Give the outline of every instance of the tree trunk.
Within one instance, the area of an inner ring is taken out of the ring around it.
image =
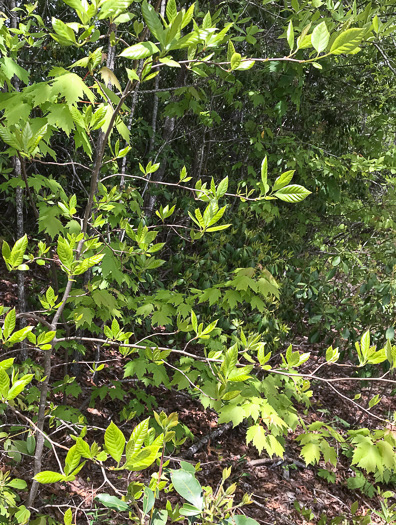
[[[16,192],[16,198],[17,240],[24,236],[25,232],[24,227],[23,192],[23,188],[17,185]],[[26,313],[26,308],[25,277],[25,272],[21,271],[17,271],[18,295],[18,307],[19,313]],[[18,25],[18,13],[12,10],[16,7],[15,0],[9,0],[10,18],[11,28],[17,29]],[[20,159],[15,156],[12,160],[14,171],[14,176],[19,179],[22,180],[21,164]],[[26,360],[28,356],[26,341],[21,342],[21,357],[22,361]],[[19,328],[22,329],[27,325],[26,317],[19,317]],[[20,87],[18,78],[14,76],[13,85],[15,90],[19,91]],[[4,3],[1,4],[4,8]]]

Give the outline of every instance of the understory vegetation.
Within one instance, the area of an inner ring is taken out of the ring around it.
[[[393,1],[237,0],[191,2],[187,0],[39,0],[34,4],[7,0],[0,9],[0,190],[2,255],[0,289],[0,523],[44,525],[115,524],[163,525],[173,522],[233,525],[309,523],[328,524],[396,523],[396,365],[395,320],[396,312],[395,173],[396,15]]]

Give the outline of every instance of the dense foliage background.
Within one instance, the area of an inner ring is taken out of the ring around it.
[[[208,523],[230,520],[249,525],[237,505],[250,499],[227,488],[202,490],[187,459],[197,463],[190,441],[198,438],[190,413],[200,411],[221,433],[231,436],[235,456],[263,455],[269,466],[275,455],[299,468],[314,465],[314,483],[325,482],[331,494],[334,483],[372,499],[372,503],[349,506],[357,497],[348,493],[347,506],[327,513],[297,504],[265,518],[272,522],[359,523],[396,522],[391,490],[396,471],[394,405],[396,256],[395,231],[395,18],[393,2],[273,1],[143,2],[126,0],[41,2],[23,5],[10,0],[0,8],[1,208],[3,255],[1,301],[4,306],[1,341],[5,360],[0,363],[0,382],[4,470],[0,478],[0,523],[119,523],[188,519]],[[85,500],[74,485],[86,468],[90,471],[97,499]],[[68,489],[56,511],[47,489],[53,482]],[[173,488],[186,502],[181,510],[165,491]],[[233,463],[230,456],[215,465],[218,472]],[[231,472],[223,471],[224,487]],[[252,483],[245,491],[260,492]]]

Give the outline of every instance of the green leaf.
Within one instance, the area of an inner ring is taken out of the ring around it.
[[[44,471],[39,473],[33,478],[33,479],[42,484],[56,483],[57,482],[65,480],[65,476],[57,472],[49,471]]]
[[[127,461],[137,453],[141,448],[148,433],[149,422],[149,418],[148,418],[138,424],[133,431],[129,440],[126,446],[126,459]]]
[[[309,442],[303,446],[301,451],[301,455],[304,459],[306,464],[312,464],[319,463],[320,459],[320,448],[318,444],[314,442]]]
[[[181,68],[181,65],[177,62],[168,58],[164,57],[165,58],[160,58],[159,61],[160,62],[168,66],[169,67],[174,67]]]
[[[26,233],[23,237],[17,240],[11,251],[10,260],[10,264],[16,267],[22,264],[24,255],[28,244],[28,239]]]
[[[224,196],[227,191],[228,187],[228,176],[227,176],[220,182],[217,188],[217,197],[218,199]]]
[[[230,224],[224,224],[222,225],[210,227],[206,229],[206,232],[210,232],[221,231],[226,229],[230,227],[232,225]]]
[[[103,66],[98,72],[98,74],[100,74],[103,81],[108,87],[111,86],[115,86],[119,91],[123,91],[122,90],[121,86],[114,72],[105,66]]]
[[[51,34],[51,37],[59,43],[60,45],[67,46],[75,45],[76,43],[75,33],[71,27],[60,20],[56,19],[57,18],[52,18],[52,26],[56,34]]]
[[[343,54],[349,54],[357,48],[360,43],[362,39],[364,34],[364,30],[359,28],[351,28],[340,34],[334,41],[329,52],[336,55]]]
[[[3,335],[4,339],[8,339],[11,334],[15,328],[16,322],[16,312],[14,307],[13,309],[9,311],[5,318],[3,330]]]
[[[105,432],[104,440],[106,449],[113,459],[118,463],[120,462],[122,455],[124,451],[125,442],[125,438],[121,430],[112,422],[111,422]]]
[[[70,269],[72,265],[74,258],[73,250],[70,246],[68,242],[61,237],[58,240],[57,253],[62,264],[68,269]]]
[[[365,477],[361,472],[357,472],[355,477],[351,477],[347,479],[347,487],[352,490],[360,489],[364,486],[366,482],[366,478]]]
[[[289,185],[277,191],[274,195],[281,200],[287,202],[292,203],[296,203],[300,202],[306,198],[311,192],[304,187],[299,185]]]
[[[383,462],[381,454],[376,445],[371,442],[369,438],[364,438],[364,440],[358,444],[354,452],[352,460],[352,465],[356,464],[360,467],[366,470],[366,472],[375,472],[382,469],[383,471]]]
[[[8,481],[7,486],[20,490],[24,490],[27,486],[27,484],[25,480],[14,478],[16,479],[12,479],[9,483]]]
[[[165,39],[164,30],[160,20],[154,8],[145,0],[144,0],[142,4],[142,13],[146,23],[149,29],[153,36],[157,38],[163,47],[165,47]]]
[[[166,7],[166,15],[168,19],[169,24],[170,23],[176,18],[177,14],[177,10],[176,1],[174,0],[168,0]]]
[[[234,382],[240,382],[245,381],[251,377],[249,374],[253,368],[253,365],[248,365],[243,367],[232,370],[228,377],[228,380]]]
[[[152,525],[165,525],[168,521],[168,511],[166,510],[154,509],[152,517],[151,522]]]
[[[37,340],[37,343],[40,345],[45,344],[51,342],[54,338],[56,334],[56,332],[54,331],[50,331],[46,332],[42,332],[39,336]]]
[[[331,346],[327,349],[326,354],[326,361],[329,362],[337,362],[340,356],[338,349],[338,348],[333,349],[333,347]]]
[[[238,426],[239,424],[243,422],[246,417],[246,415],[243,407],[233,404],[228,404],[221,408],[219,412],[219,416],[218,423],[225,423],[232,422],[234,427]]]
[[[77,438],[76,445],[78,453],[79,454],[83,457],[89,459],[91,458],[90,448],[88,444],[81,438]]]
[[[7,342],[10,343],[22,342],[33,329],[35,327],[31,326],[27,326],[13,333]]]
[[[117,511],[122,512],[128,510],[129,506],[125,501],[123,501],[117,497],[116,496],[112,496],[108,494],[100,494],[95,497],[95,499],[99,500],[105,507],[117,510]]]
[[[0,60],[1,70],[2,74],[10,81],[13,79],[14,75],[24,82],[25,84],[29,84],[29,73],[23,68],[19,65],[10,57],[5,56]]]
[[[194,13],[195,3],[192,3],[184,15],[182,23],[181,28],[182,29],[188,25],[192,19],[194,15]]]
[[[282,174],[276,179],[272,189],[273,192],[278,190],[289,184],[292,179],[295,172],[295,170],[289,170],[291,171],[287,171]]]
[[[129,470],[136,471],[142,470],[147,468],[152,465],[153,462],[157,459],[159,447],[157,446],[149,446],[142,449],[125,464],[125,468]]]
[[[85,259],[76,266],[73,270],[73,274],[76,275],[80,275],[84,273],[90,268],[100,263],[104,257],[106,255],[104,254],[99,254],[95,255]]]
[[[235,48],[231,39],[230,39],[228,43],[227,54],[227,61],[230,62],[232,57],[235,52]]]
[[[180,515],[190,517],[194,516],[198,516],[202,511],[193,505],[187,504],[189,503],[184,503],[182,507],[179,511]]]
[[[2,361],[0,361],[0,369],[6,370],[12,366],[14,361],[14,358],[10,358]]]
[[[113,19],[118,15],[122,13],[127,10],[129,6],[132,2],[132,0],[105,0],[104,3],[100,2],[101,6],[101,10],[98,17],[101,20],[108,18]]]
[[[81,0],[63,0],[66,5],[68,5],[77,11],[79,11],[83,12],[84,10],[81,2],[79,1]]]
[[[210,334],[215,328],[217,324],[218,320],[211,322],[202,332],[201,331],[199,337],[201,337]]]
[[[143,42],[134,45],[123,50],[119,56],[131,59],[140,59],[149,57],[156,53],[160,51],[158,47],[154,43],[150,42]]]
[[[69,450],[67,455],[65,459],[65,468],[64,470],[66,475],[68,475],[75,470],[78,466],[80,462],[81,456],[78,449],[77,445],[73,445]]]
[[[266,189],[267,187],[268,170],[268,166],[267,155],[263,160],[261,166],[261,178],[264,190],[265,195],[266,194],[268,190]]]
[[[20,505],[22,506],[19,506],[17,511],[15,514],[15,518],[17,521],[17,523],[23,525],[28,523],[31,515],[31,513],[24,505]]]
[[[9,390],[10,384],[10,378],[6,371],[2,368],[0,368],[0,396],[5,397],[6,399]]]
[[[238,53],[234,53],[231,58],[231,69],[234,70],[238,68],[240,66],[241,62],[241,55]]]
[[[69,509],[67,509],[64,515],[64,525],[72,525],[72,521],[73,515],[72,516],[72,511],[69,507]]]
[[[11,250],[9,244],[4,240],[3,239],[2,250],[2,255],[6,263],[8,263],[10,262]],[[2,130],[1,126],[0,128],[0,132]]]
[[[93,93],[82,79],[76,74],[67,72],[59,76],[52,82],[51,91],[51,96],[57,96],[64,97],[68,105],[73,105],[86,96],[90,102],[95,102],[95,97]]]
[[[198,324],[196,315],[194,311],[191,311],[191,320],[192,326],[195,332],[197,332],[198,328]]]
[[[361,349],[362,355],[365,361],[368,359],[370,351],[370,332],[368,329],[363,335],[361,339],[361,343],[360,347]]]
[[[290,20],[287,31],[287,39],[290,49],[290,51],[292,51],[294,46],[294,29],[292,20]]]
[[[224,401],[228,401],[236,398],[241,392],[241,390],[231,390],[222,395],[221,398]]]
[[[29,374],[24,376],[19,380],[18,380],[14,383],[13,384],[9,391],[7,395],[7,400],[11,400],[18,396],[24,389],[25,388],[27,384],[31,382],[34,376],[33,374]]]
[[[225,377],[227,377],[235,368],[238,358],[238,348],[236,344],[231,347],[231,348],[227,350],[224,361],[223,362],[221,366],[221,370]]]
[[[316,50],[318,54],[325,50],[328,44],[330,36],[329,32],[326,25],[326,21],[324,21],[314,28],[312,35],[311,40],[313,46]]]
[[[175,489],[183,498],[198,509],[202,511],[203,505],[203,500],[202,487],[196,479],[192,474],[183,470],[172,470],[171,473],[171,479]]]
[[[266,445],[266,434],[265,430],[262,425],[258,424],[252,426],[248,428],[247,432],[246,441],[248,445],[252,441],[254,446],[255,446],[260,454]]]
[[[154,505],[155,501],[155,497],[153,492],[150,488],[146,487],[145,486],[143,501],[143,506],[142,511],[143,509],[143,514],[146,515],[150,512]]]
[[[308,32],[311,26],[310,22],[307,26],[306,25],[297,39],[297,48],[299,49],[306,45],[306,47],[311,47],[311,34],[307,39]]]

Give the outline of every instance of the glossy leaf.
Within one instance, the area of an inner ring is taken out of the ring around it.
[[[119,498],[118,497],[107,494],[101,494],[96,496],[95,495],[95,499],[99,500],[105,507],[117,510],[117,511],[122,512],[128,510],[129,506],[127,502],[123,501]]]
[[[349,54],[357,48],[360,43],[362,39],[364,34],[364,30],[359,28],[351,28],[337,36],[332,45],[330,49],[331,53],[336,55],[343,54]]]
[[[274,196],[286,202],[292,203],[296,203],[300,202],[306,198],[311,192],[302,186],[298,185],[289,185],[277,191]]]
[[[121,52],[120,56],[123,57],[136,60],[136,59],[140,59],[149,57],[158,52],[160,52],[158,48],[154,43],[150,42],[142,42],[129,47],[125,49]]]
[[[34,478],[35,480],[42,484],[56,483],[57,482],[64,480],[64,476],[61,474],[57,472],[51,471],[44,471],[37,474]]]
[[[202,488],[199,483],[193,475],[189,472],[182,470],[175,470],[171,472],[171,479],[175,489],[180,495],[192,505],[196,507],[197,509],[202,510],[203,502]]]
[[[119,463],[123,454],[125,445],[125,438],[121,430],[120,430],[112,421],[105,431],[104,439],[105,445],[107,451],[116,462]]]
[[[328,44],[330,36],[325,20],[316,26],[312,33],[311,41],[313,46],[316,50],[318,54],[325,50]]]

